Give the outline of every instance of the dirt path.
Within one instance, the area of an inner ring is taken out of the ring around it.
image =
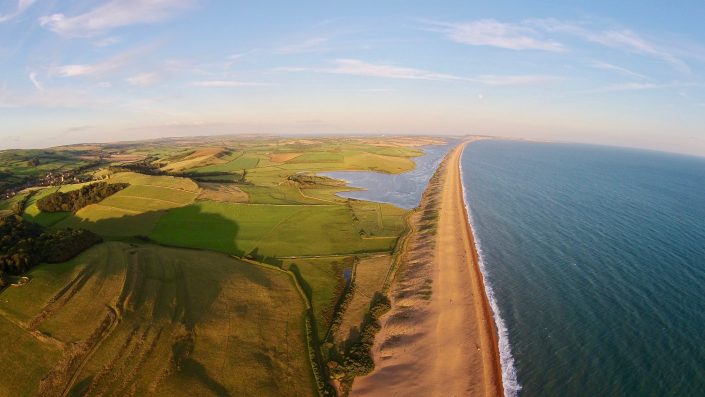
[[[383,327],[376,340],[374,351],[376,369],[372,374],[354,380],[351,396],[502,396],[501,371],[494,324],[479,270],[474,242],[467,221],[459,168],[461,155],[465,144],[461,144],[450,153],[441,173],[437,228],[434,241],[430,244],[419,236],[417,244],[411,242],[408,261],[414,270],[401,275],[396,287],[392,291],[393,307],[389,314],[382,319]],[[426,260],[414,258],[425,247],[430,248]],[[428,282],[433,286],[430,297],[421,291]]]

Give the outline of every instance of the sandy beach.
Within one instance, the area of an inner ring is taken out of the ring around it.
[[[419,210],[411,219],[412,229],[402,267],[390,292],[393,308],[382,319],[382,330],[378,333],[373,351],[376,367],[370,375],[355,379],[351,394],[355,396],[503,396],[496,331],[478,263],[478,257],[466,213],[459,165],[465,142],[451,151],[430,183]]]

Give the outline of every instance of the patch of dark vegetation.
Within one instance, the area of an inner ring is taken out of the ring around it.
[[[312,319],[314,318],[312,308],[308,308],[305,323],[307,340],[309,344],[309,359],[316,384],[319,396],[323,397],[330,396],[335,396],[336,394],[331,384],[325,381],[326,377],[325,367],[320,364],[323,362],[318,341]]]
[[[37,193],[37,190],[33,190],[28,193],[25,197],[13,204],[12,208],[11,209],[12,213],[21,216],[24,212],[27,205],[29,201],[32,196]]]
[[[162,164],[154,162],[157,160],[155,157],[149,157],[139,161],[109,166],[108,170],[115,173],[126,172],[132,172],[149,175],[164,175],[167,173],[165,171],[161,170]]]
[[[37,207],[44,212],[75,212],[88,205],[97,203],[125,188],[130,185],[122,183],[109,184],[105,182],[100,182],[84,186],[77,190],[70,191],[65,193],[61,192],[56,192],[42,198],[37,201]]]
[[[354,378],[358,376],[362,376],[371,373],[374,368],[374,363],[371,352],[376,334],[381,330],[381,326],[379,322],[379,318],[391,309],[391,303],[387,296],[378,291],[373,297],[371,302],[369,311],[365,317],[361,325],[358,337],[347,345],[344,352],[337,357],[332,357],[328,363],[331,373],[331,377],[340,381],[344,391],[348,390],[351,385]]]
[[[296,174],[288,177],[286,179],[295,182],[299,184],[301,188],[312,188],[318,186],[345,186],[346,182],[339,180],[323,176],[304,174]]]
[[[185,177],[197,182],[217,183],[232,184],[243,184],[247,183],[245,179],[246,173],[246,169],[241,173],[227,172],[223,171],[205,172],[188,172],[170,173],[167,175],[178,177]]]
[[[89,231],[80,229],[66,229],[51,231],[45,231],[38,225],[24,220],[16,215],[10,215],[0,218],[0,270],[6,274],[19,275],[42,262],[55,263],[65,262],[94,245],[102,241],[101,237]]]
[[[312,288],[302,275],[298,265],[292,264],[289,269],[296,282],[303,292],[308,303],[305,321],[307,343],[309,344],[309,359],[314,377],[316,382],[319,396],[335,396],[336,394],[333,388],[328,382],[324,381],[328,376],[324,366],[322,365],[325,361],[321,351],[321,344],[318,336],[315,318],[313,311],[313,306],[311,305],[313,292]]]
[[[423,284],[418,293],[422,299],[429,301],[431,300],[432,294],[432,288],[433,280],[431,279],[426,279]]]
[[[284,265],[282,260],[278,258],[265,256],[259,253],[259,247],[256,247],[244,256],[245,259],[251,260],[270,265],[280,268]],[[309,300],[311,299],[312,289],[311,291],[310,286],[308,292],[305,291]]]

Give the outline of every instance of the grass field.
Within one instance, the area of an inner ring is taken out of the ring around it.
[[[5,370],[11,369],[13,376],[0,382],[0,395],[31,395],[36,390],[43,395],[107,395],[200,395],[253,395],[307,396],[316,394],[306,348],[304,318],[305,305],[289,275],[277,270],[241,262],[220,254],[114,242],[100,245],[65,264],[39,266],[30,272],[31,282],[25,286],[6,289],[0,296],[0,334],[4,340],[12,340],[0,354],[0,365]]]
[[[69,227],[87,229],[106,236],[132,236],[139,235],[146,236],[151,231],[164,210],[187,205],[194,202],[200,191],[198,185],[190,179],[167,176],[151,176],[132,173],[120,173],[108,180],[112,183],[124,182],[131,185],[97,204],[90,205],[67,217],[54,225],[58,228]]]
[[[177,246],[209,249],[239,255],[245,255],[256,249],[259,255],[272,257],[348,254],[367,252],[391,251],[396,242],[396,237],[365,239],[360,236],[360,232],[352,222],[352,213],[348,207],[343,205],[259,205],[209,202],[204,201],[185,207],[173,209],[161,217],[149,237],[160,243]]]
[[[351,272],[354,260],[352,256],[307,258],[287,259],[283,260],[283,268],[299,272],[304,281],[302,287],[309,296],[313,308],[319,340],[323,340],[327,332],[333,317],[335,306],[345,284],[344,273],[347,269]]]
[[[260,160],[259,158],[242,155],[228,162],[201,167],[192,169],[192,172],[198,173],[219,172],[239,172],[245,169],[249,169],[256,168]]]
[[[339,152],[308,152],[295,157],[286,162],[290,164],[309,163],[339,163],[343,162],[344,158],[343,154]]]
[[[336,343],[340,343],[345,341],[352,336],[357,336],[361,324],[366,313],[368,312],[371,301],[374,294],[382,289],[391,265],[391,255],[381,255],[372,257],[361,258],[355,267],[354,280],[354,291],[351,299],[345,311],[342,316],[342,320],[335,336]]]
[[[355,218],[355,224],[364,234],[367,238],[398,236],[404,230],[405,226],[404,216],[406,211],[390,204],[372,202],[357,200],[350,200],[349,202]]]

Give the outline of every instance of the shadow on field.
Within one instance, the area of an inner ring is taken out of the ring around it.
[[[234,221],[215,213],[203,212],[200,207],[192,205],[166,210],[150,211],[132,215],[124,215],[102,219],[95,221],[82,219],[74,214],[55,226],[59,228],[66,227],[88,229],[108,239],[128,240],[133,238],[146,242],[151,242],[167,246],[212,250],[242,257],[246,254],[237,244],[239,225]]]

